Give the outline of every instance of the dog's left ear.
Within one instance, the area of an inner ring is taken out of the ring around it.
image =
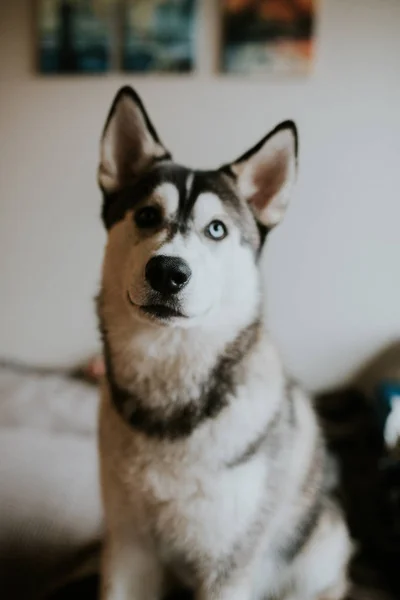
[[[101,189],[106,193],[112,193],[135,180],[153,163],[160,160],[172,157],[161,142],[138,94],[128,85],[119,90],[112,104],[102,135],[100,153],[100,163],[98,171],[98,179]]]
[[[233,163],[222,168],[235,177],[239,192],[249,203],[257,219],[261,224],[269,229],[280,222],[284,214],[289,201],[296,178],[297,168],[298,140],[297,128],[293,121],[285,121],[279,125],[250,150],[243,155]]]

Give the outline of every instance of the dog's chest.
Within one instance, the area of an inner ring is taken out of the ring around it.
[[[199,461],[177,462],[167,463],[163,461],[149,462],[144,470],[139,467],[135,484],[131,489],[132,498],[140,498],[147,526],[147,533],[157,544],[161,553],[165,555],[196,553],[196,555],[221,556],[245,534],[255,520],[263,504],[266,490],[267,465],[261,456],[247,464],[231,469],[223,467],[213,469]]]
[[[131,527],[152,540],[158,547],[158,551],[164,556],[192,556],[196,561],[203,556],[211,558],[223,555],[246,533],[256,519],[265,497],[268,475],[268,465],[263,456],[258,457],[246,464],[230,468],[213,459],[213,451],[209,454],[193,447],[189,441],[175,444],[159,444],[131,432],[107,403],[103,404],[103,413],[101,419],[103,487],[113,496],[114,511],[119,513],[124,522],[124,527]]]
[[[281,395],[281,380],[278,373],[271,382],[265,382],[264,371],[269,361],[260,355],[260,369],[254,369],[247,382],[236,389],[235,395],[217,417],[205,421],[186,438],[172,441],[160,439],[133,430],[117,413],[113,407],[107,385],[104,390],[100,432],[103,469],[103,488],[114,499],[105,503],[109,512],[117,513],[124,527],[130,527],[156,544],[161,556],[193,558],[195,563],[205,557],[212,560],[227,554],[257,523],[264,508],[273,468],[265,455],[261,453],[248,461],[234,465],[252,443],[265,433],[279,403]]]

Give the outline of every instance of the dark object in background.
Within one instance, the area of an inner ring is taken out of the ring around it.
[[[381,423],[377,417],[377,407],[355,388],[349,388],[316,397],[317,411],[328,440],[329,448],[338,461],[341,473],[341,484],[338,493],[347,517],[349,528],[359,547],[352,564],[351,573],[356,588],[350,598],[363,600],[365,598],[397,600],[400,596],[400,463],[390,459],[385,448]]]
[[[97,600],[99,593],[99,578],[97,575],[88,577],[82,580],[68,585],[49,597],[48,600]]]
[[[100,582],[98,576],[90,576],[80,582],[74,583],[67,586],[50,597],[48,600],[96,600],[99,596],[99,588]],[[192,595],[188,591],[183,591],[176,594],[172,597],[168,597],[166,600],[192,600]]]

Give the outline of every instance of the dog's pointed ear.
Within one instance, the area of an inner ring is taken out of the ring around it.
[[[285,121],[279,125],[250,150],[243,155],[233,163],[221,168],[234,177],[240,194],[248,201],[257,219],[261,224],[269,229],[281,221],[289,201],[296,178],[297,168],[298,140],[297,128],[293,121]]]
[[[119,90],[112,104],[102,135],[100,153],[100,163],[98,171],[98,179],[101,189],[106,193],[114,192],[134,180],[155,161],[172,158],[161,142],[149,118],[140,98],[132,88],[125,86]]]

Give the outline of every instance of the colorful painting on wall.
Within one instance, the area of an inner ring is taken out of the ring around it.
[[[110,0],[38,0],[38,22],[39,36],[38,63],[39,71],[46,74],[102,73],[109,70],[111,59],[111,29],[109,20]]]
[[[228,73],[241,74],[307,74],[312,64],[314,44],[314,29],[316,5],[317,0],[222,0],[223,37],[222,44],[222,70]]]
[[[125,5],[126,15],[124,21],[123,68],[125,71],[146,73],[151,72],[189,72],[194,68],[195,38],[195,18],[196,0],[127,0]]]

